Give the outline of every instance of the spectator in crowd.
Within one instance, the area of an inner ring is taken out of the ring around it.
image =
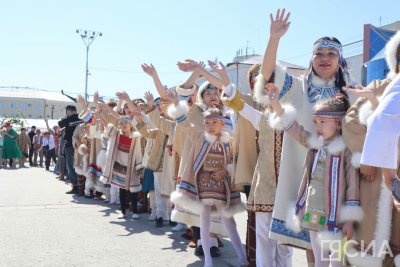
[[[31,148],[31,143],[29,137],[26,132],[26,128],[24,127],[20,128],[21,132],[17,139],[17,142],[20,150],[22,154],[22,156],[19,160],[19,167],[26,167],[24,166],[26,159],[30,156],[28,155],[29,151],[30,146]]]
[[[36,135],[36,126],[32,126],[30,132],[28,134],[30,141],[29,158],[30,167],[31,166],[33,166],[33,162],[32,160],[34,149],[33,137]]]
[[[43,167],[43,151],[42,147],[43,141],[43,137],[40,129],[37,129],[36,132],[35,136],[33,136],[33,166],[38,166],[37,162],[37,158],[39,155],[39,166],[42,167]]]

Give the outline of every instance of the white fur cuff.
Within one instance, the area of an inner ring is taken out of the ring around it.
[[[296,111],[292,106],[288,105],[283,105],[284,112],[282,115],[278,116],[277,117],[276,113],[271,113],[269,116],[269,123],[272,128],[275,129],[282,131],[287,130],[288,127],[292,125],[296,118]]]
[[[364,216],[364,213],[361,207],[359,206],[347,206],[345,205],[341,207],[340,212],[340,222],[352,221],[361,222]]]
[[[254,87],[254,96],[256,101],[261,104],[265,106],[269,104],[269,98],[265,93],[265,89],[266,81],[262,73],[259,73],[256,78],[256,81]]]
[[[188,113],[189,111],[189,107],[186,101],[179,101],[179,104],[177,105],[170,105],[167,112],[170,118],[176,119]]]
[[[374,110],[370,101],[368,101],[361,105],[361,106],[359,110],[359,120],[362,125],[367,126],[367,122],[369,117],[371,116],[374,111]]]
[[[241,203],[238,203],[222,210],[222,215],[227,218],[233,217],[234,215],[242,212],[246,210],[245,208],[245,204],[243,202],[239,202]]]
[[[81,144],[78,148],[78,152],[80,155],[84,155],[88,153],[89,152],[88,149],[87,145],[83,144]]]
[[[173,191],[175,192],[172,192],[171,197],[170,199],[172,203],[182,206],[183,208],[195,213],[196,214],[200,214],[203,209],[203,206],[201,202],[187,196],[181,192],[177,191]]]
[[[189,96],[193,95],[196,91],[197,90],[197,86],[195,85],[193,85],[193,87],[189,89],[186,89],[178,85],[177,87],[176,85],[176,93],[177,91],[178,95],[183,96]]]
[[[361,159],[362,153],[358,152],[354,153],[353,152],[351,159],[351,164],[352,164],[354,168],[360,168],[361,164]]]
[[[223,86],[221,96],[221,101],[225,102],[226,101],[230,101],[234,99],[237,91],[235,84],[231,83],[226,86],[227,87]]]
[[[299,218],[295,213],[295,208],[289,208],[286,219],[285,224],[286,227],[295,233],[300,233],[301,231],[301,222]]]

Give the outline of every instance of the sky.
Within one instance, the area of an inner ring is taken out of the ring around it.
[[[98,0],[56,0],[14,1],[0,0],[0,32],[1,36],[0,63],[0,87],[5,86],[32,87],[45,90],[70,92],[84,94],[85,83],[86,49],[75,29],[84,29],[100,31],[103,35],[95,40],[90,48],[88,93],[92,94],[96,91],[105,96],[112,97],[118,91],[127,91],[131,97],[141,97],[146,90],[155,91],[151,78],[142,71],[140,65],[144,63],[153,63],[158,72],[163,84],[171,87],[184,80],[189,75],[179,71],[175,63],[189,58],[196,60],[218,59],[226,64],[231,62],[240,48],[245,54],[246,46],[249,54],[263,54],[268,40],[270,20],[269,13],[275,13],[278,8],[285,8],[291,12],[289,30],[281,40],[278,52],[278,59],[303,66],[308,66],[313,42],[321,36],[335,36],[344,44],[363,39],[363,24],[371,24],[377,26],[388,24],[399,20],[400,1],[396,0],[336,0],[328,1],[304,0],[300,1],[290,0],[204,0],[200,1],[180,0],[158,1],[116,0],[112,1]]]

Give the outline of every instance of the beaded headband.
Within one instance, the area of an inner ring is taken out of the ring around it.
[[[343,116],[347,113],[344,111],[338,111],[322,110],[318,110],[313,113],[313,117],[319,117],[331,119],[339,119],[343,118]]]
[[[120,115],[119,120],[120,123],[125,121],[129,123],[132,123],[132,118],[129,116],[127,116],[123,115],[125,116],[121,116]]]
[[[209,119],[214,119],[224,122],[224,117],[218,115],[212,114],[206,116],[205,115],[204,120]]]
[[[313,50],[314,54],[318,49],[323,48],[333,49],[338,51],[340,54],[341,56],[342,52],[342,46],[340,43],[330,40],[318,40],[314,45]]]

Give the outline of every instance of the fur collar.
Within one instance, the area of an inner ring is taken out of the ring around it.
[[[219,138],[220,141],[224,143],[229,143],[230,141],[230,134],[227,132],[222,130],[221,135]],[[217,141],[218,137],[213,135],[211,135],[206,132],[204,132],[204,136],[206,141],[211,144],[212,144]]]
[[[333,155],[342,152],[346,149],[346,145],[342,136],[336,136],[326,147],[329,154]],[[308,142],[309,148],[318,150],[321,147],[319,139],[317,135],[314,134],[309,137]]]
[[[385,47],[386,61],[389,67],[389,72],[387,76],[387,77],[392,79],[396,76],[397,58],[397,50],[400,44],[400,31],[397,31],[397,32],[390,40],[386,45]]]
[[[312,85],[316,87],[331,87],[335,85],[335,79],[334,77],[328,80],[321,79],[321,78],[314,74],[312,74],[311,81]]]

